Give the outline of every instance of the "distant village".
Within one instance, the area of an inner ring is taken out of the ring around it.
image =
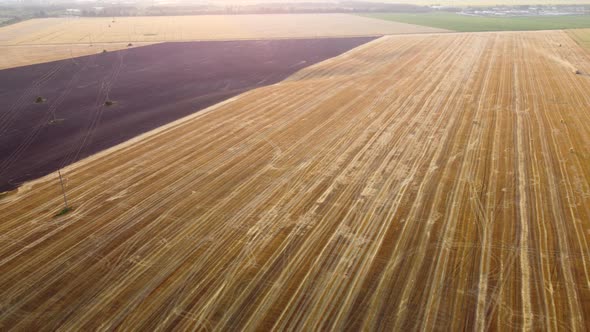
[[[590,14],[590,5],[563,5],[559,6],[553,5],[520,5],[518,6],[498,6],[481,8],[483,7],[470,7],[464,8],[457,12],[459,14],[471,16],[509,17],[536,16],[579,15]],[[440,6],[438,9],[442,9]]]
[[[297,1],[290,2],[279,0],[263,0],[259,3],[253,2],[245,2],[241,5],[205,2],[198,0],[181,1],[177,0],[28,0],[0,0],[0,26],[14,23],[26,19],[42,17],[58,17],[71,16],[75,17],[116,16],[155,16],[220,14],[227,15],[253,14],[308,13],[364,13],[379,12],[402,13],[423,13],[440,11],[451,12],[468,16],[493,17],[542,16],[573,15],[590,15],[590,5],[531,5],[476,7],[424,6],[405,4],[371,2],[354,0],[334,1],[301,2]]]

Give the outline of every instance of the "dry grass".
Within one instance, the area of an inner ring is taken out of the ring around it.
[[[589,72],[590,58],[565,32],[457,34],[385,37],[298,73],[285,82],[248,93],[71,166],[64,170],[73,211],[54,220],[62,198],[56,176],[48,176],[0,199],[0,324],[24,330],[158,329],[281,330],[408,330],[559,329],[581,331],[590,329],[590,112],[590,79],[571,73],[570,65]]]
[[[569,35],[579,44],[584,47],[590,50],[590,29],[572,29],[570,30],[566,30]]]
[[[80,44],[58,45],[37,45],[15,46],[0,46],[0,54],[3,54],[0,58],[0,69],[10,68],[65,59],[82,56],[100,53],[105,49],[112,51],[129,48],[127,43],[110,43],[106,44],[98,44],[88,45]],[[134,43],[133,47],[143,46],[151,43]]]
[[[111,18],[52,18],[31,20],[0,28],[0,69],[69,58],[75,56],[95,54],[105,49],[114,50],[125,48],[130,42],[135,46],[166,41],[214,40],[327,37],[340,36],[357,36],[435,32],[444,30],[342,14],[299,14],[297,15],[230,15],[155,17],[117,17],[114,24]]]
[[[391,22],[345,14],[304,14],[288,15],[228,15],[151,17],[116,17],[116,23],[112,23],[112,18],[52,18],[27,21],[0,29],[0,35],[6,34],[11,37],[0,38],[0,44],[9,45],[15,44],[24,45],[78,43],[147,42],[202,40],[288,38],[354,36],[434,32],[444,30],[395,22]]]

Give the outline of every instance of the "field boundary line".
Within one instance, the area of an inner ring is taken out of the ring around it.
[[[90,162],[139,142],[165,133],[189,121],[196,119],[209,113],[225,105],[236,101],[244,94],[254,90],[251,90],[239,95],[228,99],[191,114],[159,127],[146,132],[114,146],[98,152],[62,168],[62,172],[70,171],[71,169],[85,165]],[[34,186],[38,184],[54,180],[55,176],[55,172],[54,172],[34,180],[28,181],[12,191],[8,191],[8,193],[14,193],[0,199],[0,204],[9,202],[17,198],[22,194],[28,191]]]

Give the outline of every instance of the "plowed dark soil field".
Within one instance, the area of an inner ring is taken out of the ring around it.
[[[0,71],[0,192],[13,189],[23,182],[45,175],[73,162],[150,130],[253,88],[276,83],[302,68],[340,54],[373,39],[366,37],[318,39],[212,42],[167,43]]]

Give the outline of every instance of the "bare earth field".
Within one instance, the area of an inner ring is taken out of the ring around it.
[[[0,70],[0,105],[5,105],[0,114],[0,192],[16,188],[19,183],[41,177],[75,161],[125,141],[137,135],[158,127],[254,88],[276,83],[305,67],[340,54],[375,38],[372,37],[314,39],[167,43],[11,69]],[[35,103],[38,96],[47,99],[42,103]],[[103,104],[108,100],[115,103],[110,106]]]
[[[573,74],[572,68],[590,72],[590,57],[566,33],[548,32],[453,34],[385,37],[299,72],[280,84],[253,90],[219,105],[66,168],[67,191],[74,211],[60,217],[53,217],[61,207],[61,195],[55,174],[29,184],[0,200],[0,321],[3,327],[24,330],[160,329],[245,330],[345,330],[590,330],[590,94],[590,76]]]
[[[286,14],[284,15],[218,15],[151,17],[116,17],[114,23],[112,18],[57,18],[35,19],[0,28],[0,69],[63,59],[75,56],[95,54],[105,49],[109,51],[124,48],[129,42],[136,46],[143,44],[168,41],[220,40],[332,37],[375,36],[390,34],[441,32],[446,30],[343,14]]]

